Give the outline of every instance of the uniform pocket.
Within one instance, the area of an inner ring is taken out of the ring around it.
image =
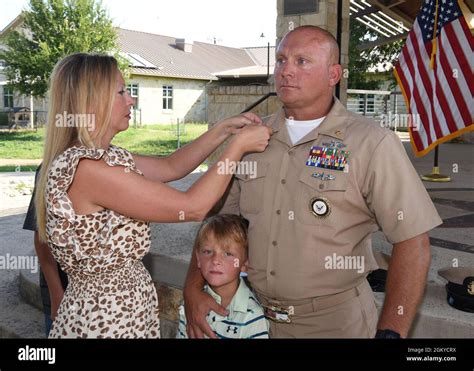
[[[261,212],[263,207],[263,197],[265,180],[269,165],[269,163],[262,162],[258,162],[256,168],[256,173],[251,175],[247,174],[236,174],[235,177],[239,180],[240,190],[240,209],[243,215],[246,213],[257,214]]]
[[[307,166],[302,171],[299,178],[298,189],[296,217],[299,222],[310,225],[323,225],[333,222],[337,222],[338,210],[344,202],[344,198],[348,183],[348,174],[341,171],[331,170]],[[326,180],[320,179],[325,178]]]

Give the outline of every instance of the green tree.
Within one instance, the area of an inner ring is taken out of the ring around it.
[[[377,90],[383,81],[374,74],[368,72],[369,69],[381,65],[386,68],[394,64],[400,53],[405,41],[401,40],[396,41],[387,44],[362,51],[358,49],[359,45],[376,40],[379,36],[377,33],[358,21],[352,20],[350,26],[349,57],[349,77],[348,84],[350,89],[360,89]],[[384,75],[391,81],[391,85],[395,84],[392,71],[393,67]]]
[[[0,58],[6,62],[5,74],[12,83],[13,88],[23,94],[44,97],[47,91],[49,78],[55,64],[63,57],[75,52],[106,52],[118,55],[117,36],[111,20],[100,1],[90,0],[30,0],[29,8],[21,13],[23,21],[21,29],[8,32],[3,43],[7,46],[7,50],[0,52]]]

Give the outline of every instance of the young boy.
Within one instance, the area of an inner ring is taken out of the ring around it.
[[[227,317],[221,316],[212,311],[207,315],[207,321],[218,338],[268,338],[268,332],[269,326],[262,309],[254,295],[240,276],[240,272],[245,272],[247,268],[247,227],[243,218],[236,215],[216,215],[204,221],[197,235],[196,242],[196,253],[198,265],[202,275],[207,283],[203,289],[230,312]],[[177,338],[187,338],[186,327],[186,319],[183,304],[179,309],[180,314]]]

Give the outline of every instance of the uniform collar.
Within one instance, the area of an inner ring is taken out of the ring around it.
[[[323,135],[330,136],[336,139],[344,140],[345,132],[345,128],[347,127],[348,115],[347,110],[344,106],[338,99],[334,97],[334,102],[332,107],[325,119],[318,128],[319,133]]]
[[[306,135],[303,139],[298,142],[298,145],[308,142],[312,142],[317,139],[319,134],[331,137],[340,140],[344,140],[345,132],[347,125],[348,118],[346,109],[340,101],[334,96],[333,104],[329,112],[326,117],[320,125]],[[275,138],[291,147],[293,146],[286,129],[284,131],[285,119],[284,109],[281,109],[269,118],[265,125],[272,127]]]
[[[247,313],[249,298],[250,294],[251,294],[249,289],[241,277],[240,279],[239,286],[230,303],[226,309],[228,309],[229,313],[228,317],[232,317],[234,311],[240,312]],[[221,298],[218,294],[213,291],[209,285],[206,285],[204,289],[209,294],[215,299],[217,303],[221,304]]]

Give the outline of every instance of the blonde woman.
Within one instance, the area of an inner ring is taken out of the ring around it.
[[[227,146],[219,160],[238,161],[246,152],[262,152],[266,147],[272,130],[258,124],[262,121],[254,114],[244,114],[224,120],[190,144],[164,158],[140,156],[110,144],[115,135],[128,128],[132,101],[114,57],[79,53],[71,55],[58,62],[51,76],[49,115],[42,169],[40,174],[36,196],[38,232],[41,240],[47,242],[54,257],[68,275],[69,283],[54,320],[50,338],[66,337],[159,338],[158,298],[151,278],[141,261],[150,248],[150,230],[148,222],[200,221],[223,194],[232,175],[219,172],[216,164],[184,193],[164,184],[188,174],[233,133],[236,134]],[[68,117],[67,125],[61,125],[61,115]],[[95,118],[84,120],[84,115]],[[86,122],[93,125],[80,125]]]

